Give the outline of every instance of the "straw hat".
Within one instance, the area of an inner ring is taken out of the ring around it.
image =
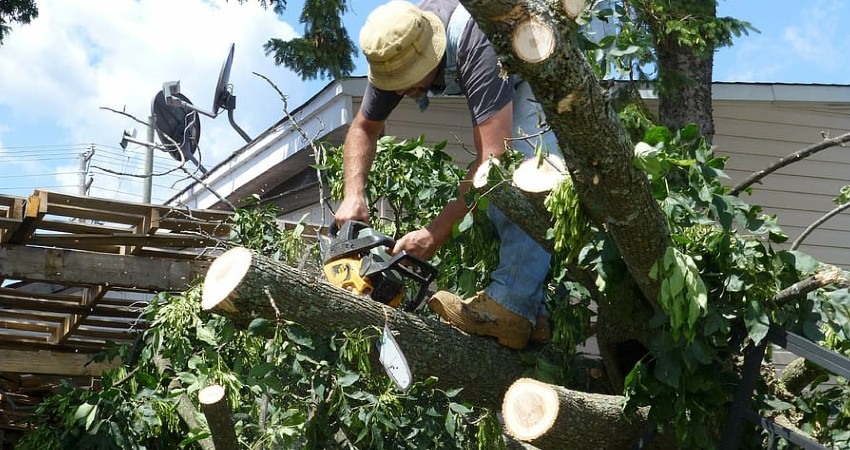
[[[369,64],[368,80],[381,90],[394,91],[412,87],[439,65],[445,51],[446,43],[445,27],[436,14],[422,10],[410,3],[399,0],[393,0],[377,8],[368,16],[359,38],[362,50]]]

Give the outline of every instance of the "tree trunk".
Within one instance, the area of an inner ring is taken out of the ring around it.
[[[198,394],[201,410],[206,418],[214,445],[216,450],[223,450],[236,449],[239,447],[234,424],[225,394],[225,389],[219,385],[212,385],[204,388]]]
[[[527,370],[522,353],[499,346],[493,339],[468,335],[448,325],[363,298],[316,279],[284,264],[243,248],[233,248],[214,260],[205,279],[202,296],[202,308],[227,317],[240,326],[245,326],[255,318],[294,321],[312,331],[326,334],[338,329],[361,329],[369,327],[382,327],[386,323],[393,332],[400,347],[406,354],[415,380],[435,375],[437,386],[444,389],[463,387],[460,395],[465,401],[493,409],[500,408],[505,391]],[[602,427],[619,430],[620,423],[607,424],[611,416],[609,400],[615,398],[558,388],[570,400],[562,406],[564,413],[571,417],[581,417]],[[596,405],[593,399],[607,400]],[[576,448],[584,448],[577,440]]]
[[[655,45],[658,62],[659,80],[659,118],[662,124],[673,130],[677,130],[690,123],[695,123],[699,126],[701,134],[711,141],[714,133],[712,102],[711,98],[713,66],[714,46],[706,42],[707,49],[699,50],[692,46],[679,44],[677,33],[665,33],[665,24],[656,22],[650,13],[646,17],[656,39]],[[679,16],[716,17],[716,0],[698,2],[689,1],[670,2],[670,6]]]
[[[619,120],[604,88],[600,86],[582,52],[576,47],[574,34],[578,26],[568,12],[577,10],[576,2],[539,2],[528,0],[461,0],[494,45],[507,72],[522,76],[531,86],[546,115],[547,123],[557,136],[560,148],[583,206],[589,218],[612,238],[641,295],[613,296],[606,293],[606,301],[600,303],[600,322],[605,315],[607,330],[621,330],[615,334],[600,336],[607,368],[618,370],[608,372],[612,382],[621,385],[623,376],[631,368],[621,362],[639,359],[648,345],[641,323],[635,323],[634,317],[651,317],[658,306],[659,283],[649,278],[650,269],[672,243],[665,216],[651,193],[646,175],[631,163],[634,151],[630,136]],[[633,311],[634,316],[601,311],[605,308]]]
[[[651,302],[656,302],[659,284],[649,278],[649,269],[671,243],[665,217],[650,191],[646,175],[631,164],[633,147],[627,132],[621,124],[583,54],[575,45],[574,35],[577,25],[561,8],[564,2],[542,2],[511,0],[461,0],[494,45],[506,70],[523,77],[531,86],[536,98],[544,109],[548,124],[557,135],[560,147],[576,188],[589,217],[601,228],[609,232],[640,289]],[[526,35],[516,35],[526,29]]]
[[[626,449],[632,447],[648,429],[647,420],[648,408],[639,409],[633,416],[623,414],[624,397],[585,393],[547,384],[528,378],[523,378],[516,381],[506,393],[502,408],[502,413],[508,433],[521,441],[528,442],[542,450],[582,448],[593,449]],[[656,449],[663,445],[662,441],[653,441]]]
[[[391,308],[383,304],[350,293],[284,264],[243,248],[233,248],[217,258],[210,267],[203,286],[202,308],[227,317],[240,326],[246,326],[255,318],[293,321],[316,333],[329,334],[340,329],[352,330],[373,327],[380,329],[386,324],[392,331],[409,364],[415,382],[432,375],[438,378],[438,386],[445,388],[464,387],[460,395],[472,403],[493,409],[497,408],[506,389],[528,368],[520,353],[500,346],[489,338],[468,335],[451,326],[433,319]]]

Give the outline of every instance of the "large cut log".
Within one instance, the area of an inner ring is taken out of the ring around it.
[[[468,335],[435,319],[399,310],[352,294],[280,262],[238,246],[226,252],[213,261],[205,279],[202,295],[202,308],[227,317],[239,326],[246,326],[255,318],[296,322],[313,332],[327,334],[341,329],[350,330],[389,326],[412,369],[414,379],[421,380],[429,376],[437,377],[437,387],[444,388],[464,387],[459,396],[471,403],[493,409],[500,408],[505,391],[528,369],[520,352],[501,347],[494,340]],[[565,393],[560,411],[567,417],[575,417],[591,422],[598,428],[610,427],[606,433],[625,425],[624,418],[613,413],[613,404],[619,405],[623,397],[603,396],[553,387],[558,393]],[[584,433],[576,433],[577,440],[570,440],[566,448],[586,448],[587,439]],[[635,424],[628,424],[630,430],[640,428]]]
[[[442,388],[464,387],[461,396],[466,400],[478,405],[498,409],[504,391],[528,368],[520,353],[500,346],[494,340],[468,335],[435,319],[405,312],[348,292],[287,265],[246,249],[238,247],[224,253],[211,264],[204,283],[202,297],[202,308],[227,317],[238,325],[246,326],[255,318],[294,321],[314,333],[329,334],[339,330],[357,330],[372,327],[382,328],[386,322],[405,355],[416,382],[434,375]]]
[[[623,413],[624,398],[620,396],[586,393],[548,384],[529,378],[523,378],[516,381],[506,392],[502,407],[503,420],[508,433],[520,441],[529,442],[542,450],[579,448],[596,449],[629,449],[646,433],[648,408],[639,409],[634,415],[628,416]],[[650,448],[662,448],[670,443],[657,439]]]

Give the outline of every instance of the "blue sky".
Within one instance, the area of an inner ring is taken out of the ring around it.
[[[264,55],[262,45],[269,37],[290,38],[303,31],[297,19],[302,2],[289,1],[290,11],[282,18],[250,1],[242,6],[235,0],[37,0],[41,16],[28,26],[15,27],[0,48],[0,194],[27,196],[37,187],[77,193],[80,175],[79,154],[95,149],[89,174],[94,177],[90,195],[129,200],[141,200],[141,180],[135,177],[110,173],[141,174],[145,149],[132,144],[125,150],[118,146],[124,128],[138,128],[138,139],[145,136],[143,126],[126,117],[106,111],[103,107],[122,110],[143,120],[149,114],[151,100],[166,81],[180,80],[182,91],[200,108],[210,111],[214,85],[230,43],[237,45],[230,79],[236,99],[235,121],[253,138],[281,118],[283,104],[266,82],[251,73],[257,72],[271,79],[288,97],[289,109],[295,108],[326,84],[327,80],[305,82]],[[843,30],[850,21],[850,2],[839,0],[720,0],[718,14],[747,20],[762,32],[739,38],[733,47],[721,49],[716,55],[714,80],[727,81],[850,84],[850,59],[845,56],[850,44],[850,34]],[[216,120],[202,116],[200,151],[204,165],[210,168],[245,143],[221,114]],[[344,20],[355,40],[367,15],[381,0],[353,0],[351,11]],[[187,182],[180,176],[173,174],[155,178],[153,202],[163,202]],[[176,165],[165,153],[156,153],[153,172],[166,172]],[[365,74],[365,65],[360,58],[355,75]]]

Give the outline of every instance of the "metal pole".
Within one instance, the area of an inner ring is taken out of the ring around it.
[[[78,192],[80,196],[87,196],[90,185],[90,181],[87,184],[86,177],[88,175],[89,165],[90,161],[94,154],[94,145],[91,145],[89,150],[80,154],[79,165],[79,179]]]
[[[155,114],[148,117],[147,141],[150,145],[145,145],[146,152],[145,157],[144,176],[145,174],[143,189],[143,203],[151,203],[152,184],[153,164],[153,152],[154,134]]]

